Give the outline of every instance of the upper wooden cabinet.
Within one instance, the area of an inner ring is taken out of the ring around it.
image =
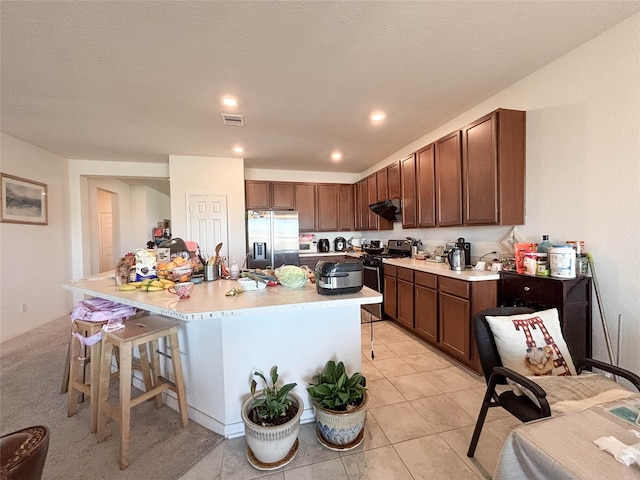
[[[298,211],[299,229],[302,232],[313,232],[317,231],[317,215],[316,204],[317,187],[315,183],[295,183],[295,192],[296,210]]]
[[[271,208],[270,203],[270,182],[266,181],[255,181],[247,180],[245,183],[245,195],[246,209],[252,209],[256,210],[263,209],[267,209]]]
[[[338,184],[338,231],[351,231],[354,229],[356,212],[355,203],[355,189],[354,185],[344,184]]]
[[[356,209],[355,230],[368,230],[368,214],[369,210],[368,205],[368,192],[367,190],[368,186],[367,179],[365,178],[359,181],[356,185]]]
[[[389,199],[400,199],[402,196],[401,181],[402,183],[401,177],[400,162],[395,162],[386,167],[387,173],[387,191]]]
[[[462,128],[462,151],[464,215],[464,224],[475,225],[513,225],[524,224],[525,214],[525,133],[526,112],[522,111],[499,109]]]
[[[338,184],[317,184],[317,195],[318,231],[338,231]]]
[[[417,227],[436,227],[435,176],[435,147],[433,143],[426,147],[416,153],[416,193],[417,215]]]
[[[376,197],[377,201],[383,201],[388,199],[388,187],[387,170],[386,168],[376,172],[375,176],[376,182],[376,187],[377,195]]]
[[[260,209],[291,210],[295,210],[294,183],[288,182],[276,182],[247,180],[245,183],[245,193],[246,209],[251,209],[255,210]]]
[[[295,209],[294,183],[289,182],[285,183],[277,182],[271,182],[271,207],[274,209],[291,210]]]
[[[377,178],[377,174],[375,173],[367,176],[367,198],[366,202],[368,214],[367,215],[367,223],[366,223],[368,230],[378,230],[378,219],[379,217],[368,208],[368,205],[372,204],[378,201]]]
[[[402,190],[401,188],[402,210],[402,224],[403,228],[417,228],[416,187],[416,179],[415,156],[412,155],[399,162]]]
[[[436,209],[436,226],[451,226],[462,225],[462,164],[461,160],[460,131],[456,131],[440,139],[435,142],[435,166],[436,182],[435,187]]]

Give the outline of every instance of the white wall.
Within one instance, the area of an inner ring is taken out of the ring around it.
[[[546,232],[553,242],[584,239],[587,251],[593,254],[604,308],[615,350],[618,314],[622,315],[621,365],[640,373],[640,357],[636,344],[640,334],[640,260],[634,247],[640,237],[640,43],[640,13],[590,41],[397,152],[370,169],[367,174],[416,150],[421,147],[499,107],[527,110],[527,216],[526,225],[516,228],[526,241],[537,241]],[[510,229],[481,227],[411,230],[403,231],[396,223],[394,232],[378,235],[384,238],[406,234],[431,239],[454,239],[461,235],[472,242],[485,242],[485,247],[495,243]],[[594,357],[608,361],[600,318],[594,296],[594,340]]]
[[[186,238],[187,230],[187,207],[186,200],[188,194],[218,194],[227,196],[229,245],[223,245],[220,255],[227,256],[230,262],[234,257],[240,264],[240,259],[244,259],[246,251],[244,180],[244,160],[235,158],[170,155],[169,159],[171,186],[171,202],[172,236],[190,240]],[[214,246],[199,245],[202,251],[213,253]]]
[[[70,247],[68,231],[69,223],[68,201],[66,192],[67,176],[67,164],[66,159],[3,133],[0,137],[1,152],[0,159],[0,170],[5,173],[47,184],[48,225],[44,226],[0,223],[0,341],[4,341],[69,313],[72,304],[71,296],[62,289],[61,284],[69,277],[70,267],[69,257]],[[21,304],[26,304],[26,312],[21,312]]]
[[[140,218],[139,212],[131,213],[130,190],[128,185],[118,180],[117,177],[142,177],[166,179],[169,175],[169,165],[138,162],[117,162],[82,160],[73,159],[68,161],[69,168],[68,183],[69,188],[70,234],[72,271],[67,279],[84,277],[91,274],[93,269],[92,245],[97,242],[97,236],[92,238],[92,230],[93,200],[96,188],[120,192],[118,209],[121,225],[120,252],[114,252],[114,257],[146,246],[147,233],[138,238],[129,234],[133,219],[146,218],[145,214]]]
[[[132,210],[139,213],[135,215],[136,220],[131,226],[130,236],[135,239],[140,247],[144,247],[148,241],[153,240],[152,229],[157,226],[158,222],[171,218],[171,197],[156,190],[143,185],[132,185],[130,188],[130,198]]]

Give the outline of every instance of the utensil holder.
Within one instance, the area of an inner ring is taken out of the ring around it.
[[[207,281],[213,281],[218,279],[219,277],[219,265],[205,265],[204,272],[204,280]]]

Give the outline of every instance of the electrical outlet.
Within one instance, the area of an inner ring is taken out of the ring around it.
[[[27,311],[27,304],[25,303],[21,303],[19,306],[20,312],[22,313],[26,313]]]

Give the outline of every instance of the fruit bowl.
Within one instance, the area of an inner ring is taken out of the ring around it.
[[[190,281],[193,270],[190,264],[185,265],[172,267],[174,268],[170,270],[168,269],[158,269],[157,273],[158,277],[170,280],[176,282],[188,282]]]

